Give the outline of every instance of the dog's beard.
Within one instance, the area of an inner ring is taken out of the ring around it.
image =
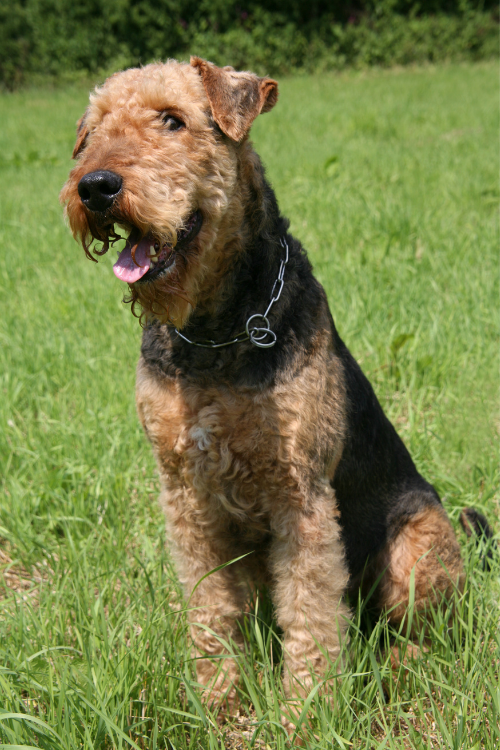
[[[144,327],[150,319],[156,319],[163,323],[170,323],[181,328],[195,306],[186,289],[186,283],[190,272],[197,263],[199,252],[198,243],[194,241],[186,246],[181,242],[175,248],[175,263],[164,273],[149,281],[147,277],[138,282],[128,285],[128,292],[124,297],[123,302],[131,305],[131,311]],[[77,210],[67,210],[74,235],[79,238],[87,258],[95,262],[106,253],[118,241],[126,238],[138,232],[146,237],[147,231],[140,232],[135,224],[116,210],[109,210],[99,217],[92,216],[81,206],[76,206]],[[176,234],[172,229],[169,237]]]
[[[184,287],[190,267],[195,263],[198,252],[193,246],[181,248],[176,246],[175,253],[175,262],[159,276],[150,280],[147,276],[134,283],[128,285],[128,291],[123,300],[125,304],[130,304],[133,315],[139,319],[141,325],[145,325],[152,319],[156,319],[163,323],[171,323],[175,325],[182,325],[194,306]],[[88,257],[97,260],[91,255],[103,256],[116,241],[123,238],[116,230],[113,224],[104,226],[88,221],[91,241],[86,243],[82,238],[82,244]],[[129,224],[125,233],[130,236],[137,232],[136,228]],[[120,216],[120,228],[126,224]],[[100,247],[97,243],[103,243]],[[134,253],[132,248],[132,258]]]
[[[179,252],[176,256],[175,267],[152,282],[139,282],[129,285],[129,293],[124,298],[124,302],[131,305],[131,311],[139,320],[141,325],[145,325],[151,319],[156,319],[163,323],[171,323],[175,325],[181,325],[194,305],[184,290],[181,280],[186,274],[187,260],[184,254]]]
[[[85,252],[86,257],[94,262],[98,262],[96,256],[100,257],[107,253],[111,245],[123,238],[116,230],[115,225],[120,219],[111,211],[107,211],[98,217],[88,213],[81,204],[79,198],[75,202],[70,199],[67,208],[67,216],[75,239],[79,239]]]
[[[98,222],[92,217],[87,217],[87,225],[88,229],[86,233],[81,235],[81,241],[86,255],[91,261],[98,262],[94,255],[101,257],[106,254],[111,246],[116,242],[124,238],[116,232],[114,219],[111,215],[107,220],[105,224]],[[96,242],[102,242],[102,247],[96,246]]]

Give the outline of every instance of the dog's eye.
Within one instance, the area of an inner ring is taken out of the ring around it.
[[[166,113],[162,116],[162,120],[164,124],[169,131],[176,131],[181,129],[185,127],[185,124],[179,119],[168,113]]]

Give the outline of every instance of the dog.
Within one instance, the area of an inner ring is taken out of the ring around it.
[[[237,664],[225,657],[224,639],[243,642],[239,623],[250,587],[269,586],[278,623],[283,632],[285,690],[289,699],[306,695],[315,679],[323,679],[340,659],[350,619],[346,595],[375,588],[374,603],[397,627],[403,622],[411,599],[416,623],[428,608],[463,587],[464,571],[457,539],[436,490],[419,474],[403,442],[384,413],[368,381],[336,331],[323,288],[315,278],[304,248],[291,234],[248,136],[254,118],[273,109],[278,99],[277,81],[192,57],[190,63],[153,64],[115,74],[90,96],[90,104],[78,124],[74,166],[61,194],[71,229],[90,259],[105,253],[123,232],[127,238],[113,271],[128,288],[128,301],[144,326],[136,389],[137,411],[158,463],[169,541],[189,605],[199,682],[206,686],[210,702],[232,705],[238,676]]]

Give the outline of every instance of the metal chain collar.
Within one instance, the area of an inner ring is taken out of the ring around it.
[[[289,249],[285,238],[281,238],[280,243],[285,251],[285,258],[281,260],[278,276],[274,283],[271,294],[271,300],[264,314],[255,314],[249,317],[246,323],[245,330],[237,334],[234,339],[223,343],[219,343],[209,340],[204,343],[196,342],[189,339],[181,333],[175,328],[177,335],[189,344],[200,347],[213,349],[225,347],[230,345],[248,340],[255,346],[261,348],[270,348],[274,346],[277,340],[277,336],[270,328],[268,317],[267,317],[274,303],[278,301],[281,295],[284,284],[284,274],[286,265],[289,259]],[[264,323],[264,325],[256,325],[256,319]]]

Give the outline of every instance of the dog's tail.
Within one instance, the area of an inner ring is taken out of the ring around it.
[[[474,508],[469,507],[464,509],[460,516],[460,522],[468,538],[474,536],[481,547],[481,555],[483,562],[483,569],[488,571],[492,568],[492,563],[498,556],[499,550],[491,528],[485,516]]]

